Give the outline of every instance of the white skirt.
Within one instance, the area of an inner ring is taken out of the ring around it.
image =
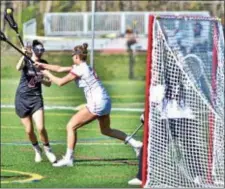
[[[101,116],[105,115],[110,114],[111,110],[111,102],[110,98],[106,98],[108,99],[104,99],[96,101],[89,103],[91,102],[87,103],[87,105],[86,106],[90,112],[96,115]]]

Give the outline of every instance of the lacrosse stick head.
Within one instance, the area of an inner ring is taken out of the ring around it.
[[[5,15],[9,15],[13,14],[13,10],[14,12],[13,8],[6,8],[5,13]]]
[[[4,11],[4,16],[5,20],[9,23],[10,27],[16,31],[17,32],[18,32],[18,28],[17,24],[14,19],[13,14],[14,11],[13,8],[6,8],[5,13]]]

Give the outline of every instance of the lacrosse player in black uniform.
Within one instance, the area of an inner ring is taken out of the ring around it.
[[[33,146],[35,153],[35,162],[41,162],[42,160],[41,153],[42,155],[42,150],[39,145],[37,138],[34,132],[33,121],[36,125],[40,138],[43,144],[43,148],[47,157],[51,163],[56,162],[56,156],[52,152],[49,142],[48,135],[44,125],[44,108],[42,93],[42,89],[41,84],[48,86],[52,85],[49,79],[43,76],[39,69],[35,67],[29,59],[23,56],[17,64],[16,69],[21,72],[21,78],[16,92],[15,101],[15,107],[17,115],[20,117],[22,123],[25,127],[25,131],[27,135]],[[32,47],[28,48],[22,48],[23,52],[27,54],[34,61],[39,61],[43,63],[48,63],[41,58],[45,50],[42,43],[37,40],[33,40]]]

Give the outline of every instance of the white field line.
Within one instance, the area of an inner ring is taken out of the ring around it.
[[[44,109],[47,110],[73,110],[77,111],[81,109],[81,108],[85,106],[86,105],[80,105],[75,107],[69,106],[44,106]],[[145,110],[142,108],[112,108],[112,111],[116,111],[131,112],[142,112]],[[3,105],[2,103],[1,108],[10,108],[14,109],[16,107],[13,105],[7,104]]]
[[[86,146],[91,146],[95,145],[102,146],[119,145],[126,145],[123,143],[104,143],[88,142],[77,142],[76,146],[77,145]],[[13,146],[31,146],[31,144],[29,143],[24,143],[8,142],[2,142],[0,143],[2,147],[4,145]],[[55,142],[53,143],[52,141],[51,145],[66,145],[66,142]]]
[[[1,129],[13,130],[17,129],[18,130],[24,130],[24,127],[20,126],[9,126],[1,125],[1,127],[0,125]],[[93,131],[100,132],[100,131],[99,127],[91,128],[87,128],[83,127],[78,130],[83,131]],[[64,128],[48,128],[48,130],[56,130],[65,131],[66,129],[66,127],[62,127]],[[123,131],[130,132],[131,132],[135,129],[129,128],[131,129],[127,128],[123,128]],[[117,126],[118,128],[122,128],[118,125]]]

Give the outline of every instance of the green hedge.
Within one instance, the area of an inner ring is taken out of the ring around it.
[[[95,53],[94,61],[95,63],[95,69],[97,73],[101,80],[127,80],[128,78],[128,71],[129,69],[128,65],[129,58],[128,60],[128,55],[104,55],[99,53]],[[17,78],[21,75],[20,74],[15,68],[16,64],[21,56],[19,54],[13,51],[12,53],[6,52],[2,52],[1,63],[2,67],[1,68],[1,77],[4,78]],[[72,59],[70,53],[64,52],[46,52],[45,56],[43,58],[47,60],[48,62],[52,64],[56,64],[64,66],[68,66],[72,65]],[[140,54],[136,56],[136,62],[134,68],[135,72],[134,70],[135,76],[139,79],[144,79],[145,75],[146,58],[146,54]],[[59,74],[57,75],[61,76],[64,74]]]

